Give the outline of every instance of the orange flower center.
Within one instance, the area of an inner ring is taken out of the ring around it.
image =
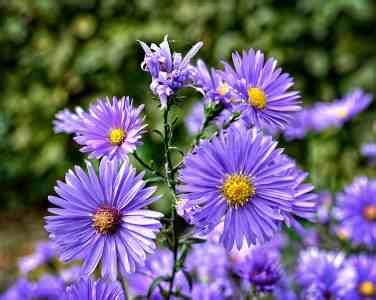
[[[376,296],[376,286],[373,282],[369,281],[363,281],[359,286],[359,293],[363,296],[368,297],[372,297]]]
[[[363,211],[364,216],[367,220],[372,221],[376,221],[376,205],[370,205],[366,207],[365,207]]]
[[[111,208],[103,207],[98,209],[92,218],[93,223],[93,227],[95,228],[98,233],[105,234],[113,233],[116,229],[118,226],[120,222],[120,215],[117,209]]]

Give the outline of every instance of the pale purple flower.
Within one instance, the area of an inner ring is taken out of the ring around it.
[[[18,263],[19,268],[22,274],[26,274],[32,271],[42,265],[51,262],[57,255],[56,246],[53,242],[49,241],[42,241],[37,243],[34,253],[30,255],[21,258]]]
[[[64,133],[73,134],[77,132],[81,127],[82,126],[80,121],[82,117],[83,112],[84,112],[82,108],[78,107],[76,107],[74,112],[69,111],[71,110],[65,109],[64,109],[55,114],[55,118],[53,122],[53,128],[55,133]]]
[[[144,61],[141,66],[143,70],[149,72],[152,78],[152,81],[150,87],[154,95],[158,96],[160,98],[161,108],[166,108],[169,97],[175,94],[175,92],[183,87],[190,85],[192,83],[194,68],[190,64],[191,59],[195,56],[204,43],[198,42],[189,50],[187,54],[183,57],[181,53],[171,52],[167,36],[165,36],[163,41],[159,46],[153,43],[149,47],[145,42],[139,41],[145,53]]]
[[[140,116],[143,109],[143,104],[136,108],[133,105],[132,100],[128,97],[124,97],[120,99],[113,97],[112,101],[108,98],[97,100],[94,104],[90,105],[89,111],[81,113],[80,127],[76,132],[74,139],[78,144],[82,145],[81,151],[89,154],[89,158],[94,158],[98,159],[104,157],[122,159],[126,159],[128,154],[132,152],[143,142],[140,141],[145,130],[144,118]]]
[[[143,174],[138,174],[125,160],[121,163],[116,160],[101,159],[98,175],[91,163],[87,162],[87,174],[82,168],[77,166],[66,174],[65,182],[58,181],[55,190],[58,196],[49,196],[49,201],[58,207],[48,209],[54,215],[46,217],[47,223],[45,227],[50,234],[50,238],[58,245],[61,261],[68,262],[78,259],[83,260],[82,273],[86,275],[93,273],[101,261],[101,277],[109,277],[113,280],[117,278],[119,271],[122,275],[135,271],[136,267],[143,264],[148,253],[152,253],[155,248],[154,240],[161,227],[159,220],[162,216],[159,212],[143,209],[148,205],[157,200],[158,196],[152,196],[157,188],[147,187],[143,179]]]
[[[360,89],[356,89],[346,94],[342,99],[336,100],[332,102],[326,103],[325,102],[317,103],[311,110],[311,126],[313,130],[319,132],[324,130],[330,127],[335,127],[339,128],[346,122],[352,119],[369,106],[372,100],[372,95],[364,92]]]
[[[193,105],[191,110],[185,120],[185,124],[188,131],[190,135],[194,135],[198,134],[201,130],[204,120],[205,115],[204,110],[204,103],[202,102],[198,102]]]

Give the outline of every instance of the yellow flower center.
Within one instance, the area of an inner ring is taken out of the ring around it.
[[[376,205],[370,205],[366,207],[365,207],[363,211],[364,216],[367,220],[372,221],[376,221]]]
[[[344,118],[347,117],[349,112],[347,107],[340,107],[338,108],[334,111],[334,112],[336,116],[340,118]]]
[[[267,103],[267,99],[265,94],[263,90],[259,88],[256,88],[250,87],[247,92],[248,94],[248,103],[257,109],[259,109],[260,110],[265,108]]]
[[[349,231],[344,228],[338,228],[336,232],[337,236],[339,239],[344,241],[348,240],[349,236]]]
[[[376,286],[373,282],[369,281],[365,281],[361,283],[359,287],[359,291],[361,295],[367,297],[371,297],[376,296]]]
[[[121,145],[124,141],[126,137],[126,133],[123,129],[119,128],[115,128],[117,129],[111,129],[110,133],[109,134],[109,139],[111,144],[116,145]]]
[[[255,189],[249,177],[242,175],[229,175],[224,182],[222,189],[223,194],[226,199],[229,206],[234,207],[240,207],[245,205],[255,194]]]
[[[93,227],[95,228],[98,233],[104,234],[113,233],[116,229],[118,226],[120,222],[120,215],[117,209],[116,209],[104,207],[103,208],[99,208],[93,216],[92,219],[93,223]]]
[[[222,96],[225,96],[229,91],[230,89],[227,83],[223,82],[225,83],[221,83],[217,88],[217,92]]]

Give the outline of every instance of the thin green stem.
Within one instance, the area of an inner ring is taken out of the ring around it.
[[[148,170],[153,174],[158,176],[163,177],[163,176],[160,172],[156,170],[151,166],[145,162],[143,160],[137,153],[136,151],[132,153],[134,157],[142,166]]]
[[[171,151],[172,128],[168,121],[169,113],[170,106],[168,105],[163,114],[164,130],[164,144],[165,166],[165,179],[169,189],[172,192],[173,200],[171,203],[170,224],[171,234],[171,241],[173,253],[173,264],[172,271],[169,288],[167,296],[167,300],[169,300],[173,293],[173,289],[174,283],[177,267],[178,245],[179,245],[177,236],[176,227],[176,193],[175,170],[172,161],[171,154],[170,149]]]

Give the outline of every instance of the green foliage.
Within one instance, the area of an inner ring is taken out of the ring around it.
[[[145,103],[149,124],[161,123],[156,104],[147,88],[150,78],[138,68],[144,55],[135,40],[159,41],[168,33],[177,49],[186,49],[198,40],[204,40],[205,46],[199,55],[219,67],[219,59],[228,59],[232,50],[254,47],[263,49],[267,54],[278,58],[284,69],[294,76],[307,104],[318,99],[329,100],[357,85],[376,94],[376,56],[374,48],[376,37],[376,2],[368,0],[316,0],[288,1],[214,0],[210,1],[188,0],[171,1],[155,0],[124,1],[120,0],[20,0],[0,1],[0,154],[1,206],[9,208],[43,204],[56,179],[62,177],[68,167],[81,162],[83,157],[69,137],[53,134],[51,124],[55,112],[65,107],[86,106],[89,101],[101,95],[130,95],[139,103]],[[319,187],[338,189],[355,175],[363,173],[372,174],[359,157],[359,144],[375,139],[372,122],[375,114],[371,109],[341,132],[337,131],[318,136],[314,136],[303,142],[293,142],[288,151],[297,158],[312,175],[312,179]],[[159,162],[157,139],[150,134],[141,152]],[[185,135],[181,122],[179,132],[183,139]]]

